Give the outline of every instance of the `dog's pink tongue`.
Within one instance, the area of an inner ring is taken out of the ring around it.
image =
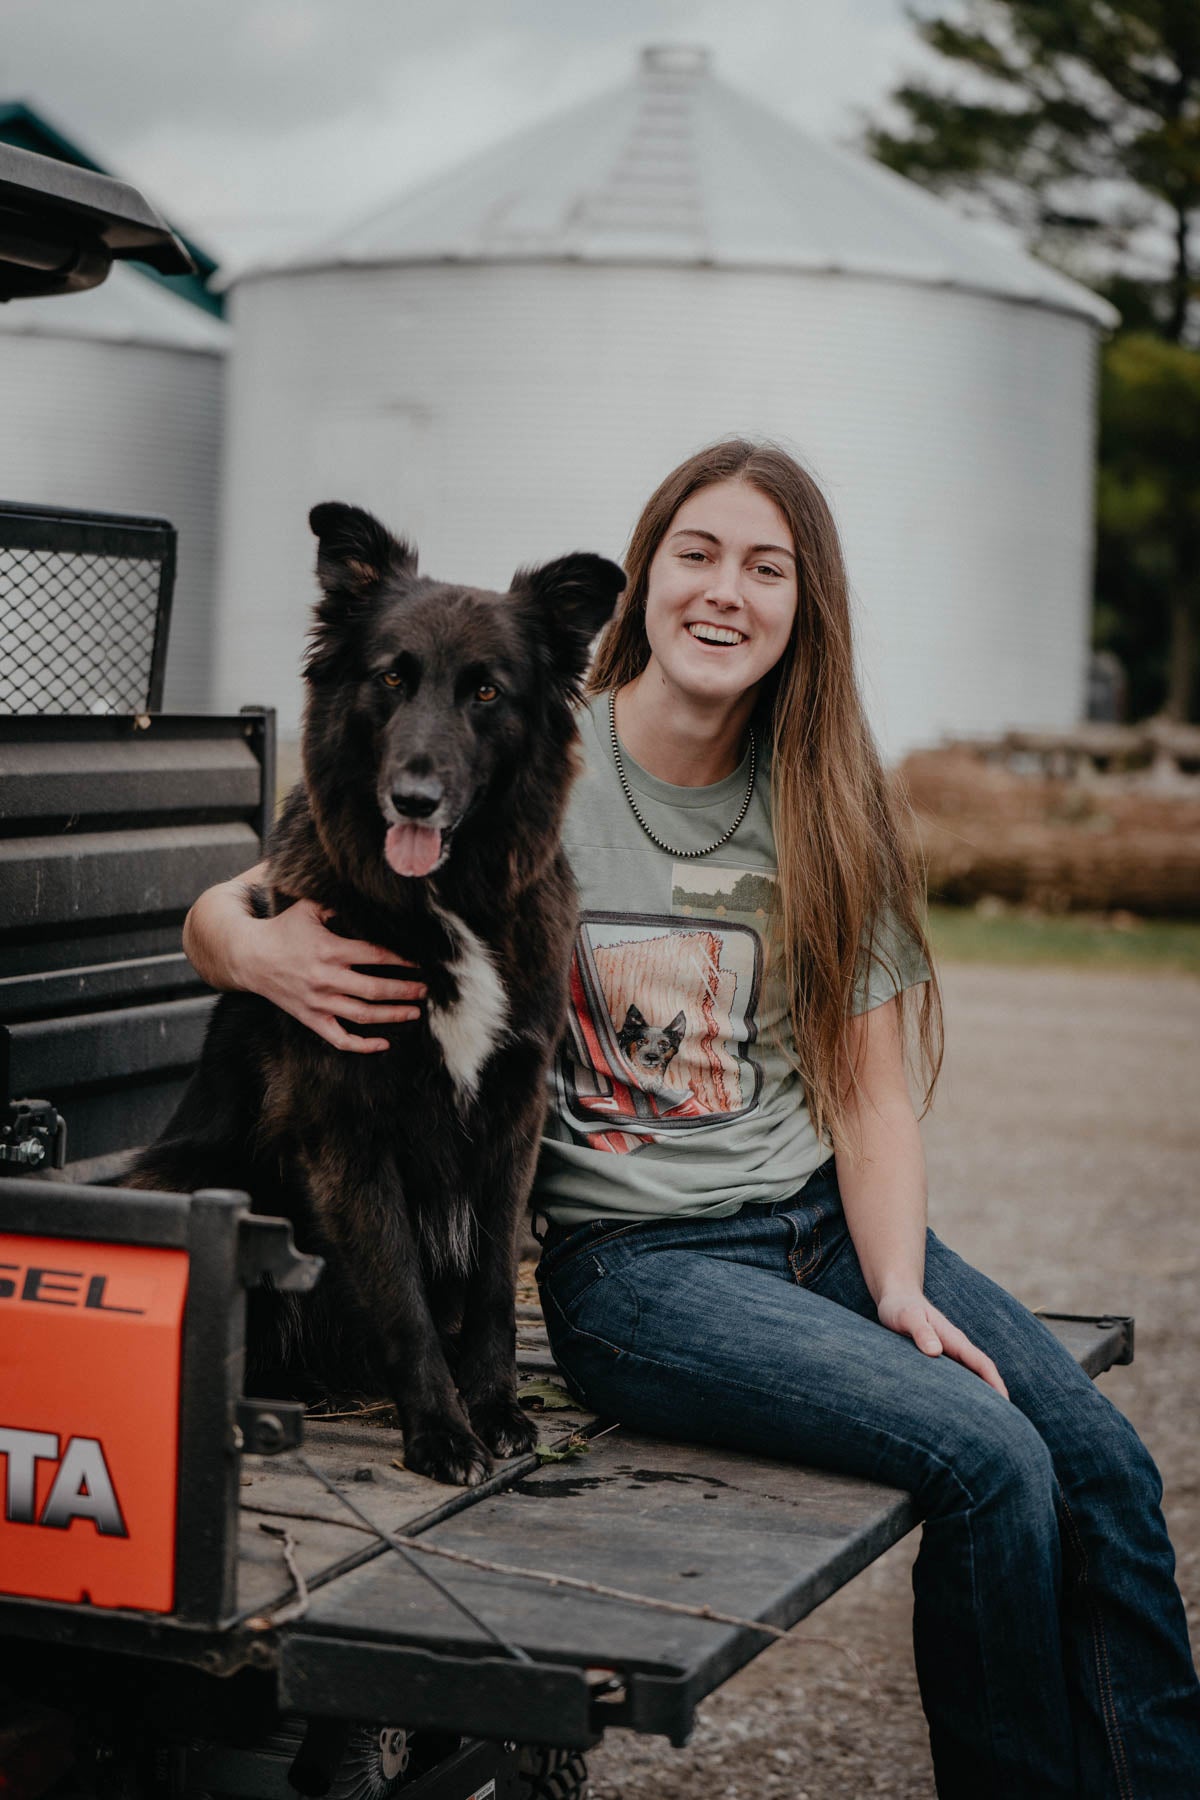
[[[385,858],[391,869],[402,876],[415,877],[425,876],[434,868],[441,854],[441,833],[439,829],[412,823],[404,823],[390,826],[385,837]]]

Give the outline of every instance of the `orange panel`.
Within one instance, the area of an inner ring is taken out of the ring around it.
[[[173,1604],[181,1340],[189,1263],[185,1251],[0,1234],[0,1593],[167,1613]]]

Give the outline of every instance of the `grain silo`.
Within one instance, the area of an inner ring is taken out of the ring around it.
[[[167,517],[178,529],[178,559],[164,702],[169,710],[204,710],[211,705],[214,584],[223,366],[229,331],[219,319],[135,270],[117,264],[105,282],[80,303],[65,305],[60,297],[33,298],[0,310],[0,497],[8,501]]]
[[[493,149],[286,265],[247,271],[234,287],[217,683],[219,703],[275,702],[286,734],[299,715],[298,659],[312,588],[308,506],[335,496],[367,505],[417,539],[424,567],[438,576],[503,586],[515,565],[581,545],[618,555],[638,506],[669,466],[701,444],[732,431],[782,440],[821,478],[841,522],[856,596],[872,710],[891,753],[951,732],[1072,723],[1081,715],[1088,634],[1094,377],[1097,335],[1116,315],[1089,292],[966,223],[947,206],[887,170],[806,136],[714,78],[701,50],[647,49],[632,83]]]

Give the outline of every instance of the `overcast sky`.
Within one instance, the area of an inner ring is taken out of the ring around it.
[[[27,101],[109,170],[136,183],[166,214],[220,257],[235,260],[324,234],[401,190],[527,124],[629,79],[640,46],[654,41],[708,45],[718,75],[810,131],[846,143],[855,137],[861,110],[875,108],[904,74],[929,66],[904,15],[903,0],[0,0],[0,99]]]

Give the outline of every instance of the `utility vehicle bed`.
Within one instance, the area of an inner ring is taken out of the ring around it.
[[[108,1653],[214,1677],[261,1670],[283,1710],[311,1717],[392,1720],[411,1728],[584,1749],[612,1724],[685,1741],[699,1700],[916,1524],[909,1497],[889,1487],[733,1452],[648,1439],[579,1411],[555,1378],[528,1281],[521,1292],[519,1366],[544,1403],[539,1451],[506,1462],[478,1489],[449,1489],[402,1467],[402,1438],[381,1407],[302,1423],[298,1406],[241,1398],[245,1289],[268,1275],[283,1288],[311,1287],[320,1263],[296,1252],[286,1224],[251,1214],[244,1195],[220,1192],[181,1196],[11,1178],[0,1184],[0,1262],[6,1263],[10,1351],[26,1353],[28,1406],[16,1424],[86,1432],[73,1381],[35,1418],[39,1370],[75,1322],[122,1385],[99,1433],[129,1528],[95,1541],[94,1570],[83,1585],[22,1585],[15,1564],[0,1586],[0,1635],[91,1658]],[[136,1385],[157,1354],[143,1286],[129,1321],[133,1377],[115,1375],[118,1321],[135,1291],[121,1285],[121,1258],[187,1257],[187,1303],[178,1323],[178,1444]],[[174,1583],[165,1601],[99,1592],[102,1556],[136,1554],[151,1530],[138,1491],[170,1453],[174,1465]],[[1090,1375],[1133,1357],[1131,1320],[1047,1318]],[[25,1523],[0,1529],[6,1556],[64,1544],[40,1498]],[[473,1559],[465,1563],[407,1547],[404,1540]],[[51,1468],[58,1438],[35,1449]],[[82,1316],[96,1295],[109,1315]]]
[[[243,1462],[238,1556],[240,1621],[229,1642],[257,1639],[277,1669],[281,1703],[297,1712],[404,1719],[406,1723],[500,1739],[519,1727],[530,1740],[585,1748],[610,1724],[686,1741],[697,1704],[772,1640],[749,1623],[731,1624],[685,1616],[429,1557],[417,1558],[502,1639],[531,1658],[523,1664],[491,1642],[399,1555],[382,1544],[292,1455]],[[891,1488],[738,1453],[648,1439],[571,1407],[543,1415],[543,1446],[587,1443],[563,1461],[513,1460],[484,1489],[451,1491],[398,1467],[401,1439],[392,1429],[350,1421],[307,1421],[304,1456],[380,1528],[490,1562],[558,1575],[781,1627],[792,1626],[915,1525],[909,1496]],[[1132,1354],[1129,1320],[1046,1320],[1093,1376]],[[284,1560],[282,1529],[309,1592],[305,1608],[272,1629],[273,1616],[293,1612],[298,1592]]]

